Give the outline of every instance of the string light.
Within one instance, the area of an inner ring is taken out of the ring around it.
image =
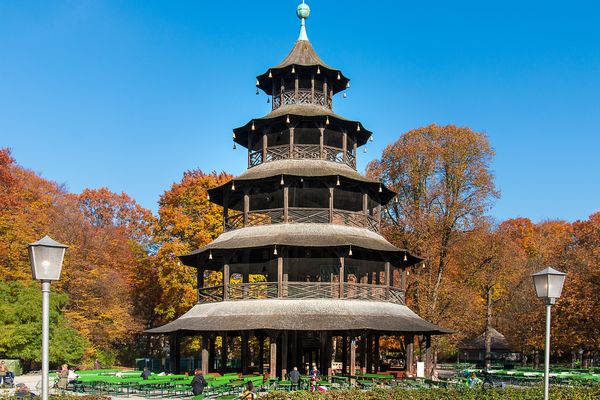
[[[343,94],[343,98],[347,98],[347,94],[345,91]]]
[[[268,77],[271,78],[272,78],[272,74],[270,69],[269,72]]]
[[[255,94],[258,95],[259,95],[259,90],[257,87],[256,90]]]
[[[407,258],[407,253],[405,250],[404,255],[403,261],[405,261],[405,263],[408,259]]]
[[[277,249],[276,245],[275,245],[273,253],[273,255],[278,255]]]
[[[339,80],[341,79],[341,75],[340,72],[338,72],[337,77],[338,81]]]
[[[210,200],[210,195],[211,194],[207,193],[207,200],[211,201]]]
[[[352,247],[351,244],[349,250],[348,255],[351,256],[353,255],[352,251]]]
[[[270,103],[270,97],[267,97],[267,103]]]
[[[284,178],[282,174],[281,176],[280,185],[282,185],[283,187],[284,183]]]
[[[329,123],[329,119],[327,115],[325,123],[327,125],[329,125],[330,121]]]
[[[397,205],[398,201],[398,197],[396,196],[394,196],[394,203],[396,203]]]
[[[346,87],[346,88],[350,88],[350,83],[348,80]]]
[[[337,177],[336,186],[340,186],[340,180],[338,175]]]
[[[367,148],[366,147],[363,149],[363,153],[365,153],[366,155],[367,151]]]
[[[293,65],[292,64],[292,68],[291,73],[294,74],[295,73],[295,69]]]
[[[322,73],[320,72],[320,68],[318,65],[317,70],[317,74],[318,74]]]
[[[232,185],[231,190],[234,191],[235,191],[235,183],[236,182],[232,181]]]
[[[359,132],[361,131],[360,123],[357,123],[357,130],[356,128],[357,132]]]
[[[255,130],[255,126],[254,121],[252,121],[251,130],[254,131]]]
[[[286,123],[289,124],[290,123],[290,119],[288,114],[286,117]]]
[[[371,140],[371,143],[374,139],[372,134],[369,139],[370,142]]]
[[[381,193],[382,193],[382,186],[380,183],[378,192]]]
[[[213,259],[212,252],[213,251],[209,251],[209,255],[208,259],[211,260]]]
[[[254,85],[259,86],[259,81],[260,80],[256,79],[256,84]]]

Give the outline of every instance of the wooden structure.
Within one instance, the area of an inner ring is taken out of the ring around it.
[[[323,373],[331,373],[334,346],[344,373],[379,371],[379,338],[384,335],[401,336],[406,341],[408,365],[412,366],[414,335],[422,335],[429,351],[430,336],[449,332],[422,319],[404,304],[407,268],[419,262],[419,258],[392,245],[379,234],[383,206],[394,199],[395,194],[381,183],[362,176],[356,170],[357,149],[366,144],[372,134],[360,122],[348,120],[332,113],[333,96],[348,87],[349,80],[340,71],[326,65],[318,56],[307,38],[302,17],[301,35],[284,61],[256,78],[257,89],[266,92],[272,105],[271,113],[234,130],[233,141],[248,149],[248,170],[228,183],[209,190],[210,201],[222,206],[224,233],[205,247],[180,257],[182,263],[198,269],[198,304],[178,319],[147,332],[172,335],[172,354],[178,355],[178,338],[188,335],[202,335],[202,368],[205,373],[216,369],[227,370],[229,357],[226,345],[217,360],[214,341],[219,337],[225,343],[234,339],[240,348],[241,372],[268,370],[271,376],[283,377],[295,366],[303,373],[306,366],[316,364]],[[222,272],[223,279],[215,284],[212,272]]]
[[[482,334],[472,339],[460,342],[458,346],[458,359],[466,362],[481,362],[485,361],[486,350],[485,341],[485,331]],[[491,341],[491,361],[514,361],[518,355],[514,353],[504,335],[492,327],[490,331]]]

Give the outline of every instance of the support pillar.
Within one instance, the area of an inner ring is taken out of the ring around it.
[[[212,335],[209,338],[209,372],[214,371],[215,369],[215,337],[216,336]]]
[[[433,371],[432,355],[431,346],[431,336],[426,334],[425,339],[425,376],[427,379],[431,378]]]
[[[328,344],[328,333],[324,331],[320,331],[320,346],[319,363],[318,367],[322,374],[327,374],[327,354],[330,350],[330,344]]]
[[[261,375],[265,374],[264,373],[264,346],[265,338],[262,334],[258,336],[259,348],[259,370]]]
[[[368,334],[366,338],[367,342],[366,351],[366,369],[367,373],[372,373],[373,371],[373,336],[372,334]],[[371,274],[368,275],[371,276]]]
[[[223,269],[223,300],[226,301],[228,300],[229,292],[228,288],[230,281],[230,269],[229,264],[224,264]]]
[[[380,354],[379,343],[380,337],[378,334],[374,335],[374,344],[373,361],[374,373],[378,373],[380,369],[379,360],[380,362]]]
[[[179,336],[176,334],[172,334],[169,341],[170,349],[170,368],[172,373],[177,374],[180,372],[180,349]]]
[[[282,335],[281,344],[281,379],[284,380],[288,372],[287,368],[288,364],[288,332],[284,331]]]
[[[367,336],[366,334],[362,334],[360,338],[360,364],[361,374],[365,374],[367,371]]]
[[[277,336],[275,335],[271,335],[270,338],[270,355],[269,370],[270,378],[272,379],[276,379],[277,377]]]
[[[202,337],[201,361],[201,367],[202,373],[203,375],[207,375],[209,371],[209,339],[208,335],[204,334]]]
[[[348,336],[345,332],[342,335],[342,375],[344,375],[348,373]]]
[[[357,348],[356,340],[356,336],[353,332],[351,335],[350,346],[350,364],[349,375],[352,376],[356,374],[356,346]]]
[[[228,335],[224,331],[221,335],[222,341],[221,362],[221,370],[224,374],[227,370],[228,350],[227,345],[228,339]]]
[[[248,332],[241,332],[241,370],[244,375],[248,373],[249,355],[249,336]]]
[[[414,362],[414,337],[411,333],[410,335],[404,335],[404,339],[406,351],[406,371],[407,375],[414,376],[414,370],[413,366]]]

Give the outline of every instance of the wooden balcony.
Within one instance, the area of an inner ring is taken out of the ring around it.
[[[379,232],[379,223],[376,218],[361,211],[357,212],[336,209],[320,208],[303,208],[289,207],[286,214],[284,208],[279,208],[263,210],[257,210],[249,211],[246,224],[244,224],[244,213],[238,213],[225,217],[224,231],[228,231],[249,226],[265,225],[285,223],[329,223],[356,227],[365,228],[377,233]]]
[[[248,167],[251,168],[266,162],[289,159],[303,159],[322,160],[345,164],[356,170],[356,156],[350,151],[346,151],[345,155],[343,149],[330,146],[324,146],[308,144],[295,144],[292,146],[288,145],[271,146],[263,150],[248,151]]]
[[[390,286],[360,283],[341,282],[259,282],[257,283],[243,283],[223,285],[202,288],[198,290],[198,303],[209,303],[226,301],[277,299],[333,299],[381,301],[399,304],[405,304],[405,294],[402,289]]]
[[[332,107],[332,99],[324,94],[322,91],[309,89],[299,89],[301,88],[293,90],[286,90],[272,98],[272,109],[274,110],[282,106],[287,105],[303,104],[308,105],[315,105],[331,109]]]

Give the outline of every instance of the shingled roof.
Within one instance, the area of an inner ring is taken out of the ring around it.
[[[508,342],[504,336],[494,328],[491,328],[491,351],[510,351],[511,348]],[[485,350],[485,332],[473,339],[469,340],[465,340],[461,342],[458,346],[460,350]]]

